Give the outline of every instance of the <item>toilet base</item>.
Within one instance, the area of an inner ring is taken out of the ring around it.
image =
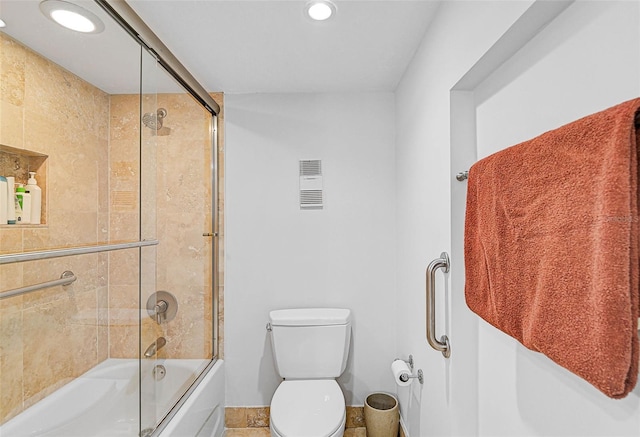
[[[346,416],[345,416],[340,427],[333,433],[329,436],[321,436],[324,437],[343,437],[345,429],[346,421]],[[297,437],[295,436],[285,436],[281,435],[276,431],[272,425],[270,425],[270,433],[271,437]]]

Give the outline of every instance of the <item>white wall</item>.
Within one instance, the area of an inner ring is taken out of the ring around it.
[[[404,423],[411,437],[472,435],[489,436],[640,435],[640,387],[622,401],[609,400],[586,383],[480,321],[467,308],[463,298],[462,251],[450,246],[460,245],[464,209],[464,184],[453,180],[455,172],[466,169],[478,157],[523,140],[571,120],[638,95],[640,89],[639,2],[575,2],[476,89],[450,91],[494,45],[505,41],[506,30],[524,17],[532,2],[444,2],[396,93],[396,146],[398,257],[398,355],[412,353],[427,376],[425,385],[398,389]],[[424,267],[444,249],[452,253],[452,273],[438,285],[437,305],[440,318],[437,334],[449,334],[453,352],[449,361],[428,347],[424,338]],[[455,139],[461,136],[470,137],[471,148],[449,150]]]
[[[512,58],[476,88],[477,140],[477,155],[478,159],[584,116],[640,96],[640,3],[580,1],[573,4]],[[623,400],[611,400],[582,379],[557,365],[542,355],[528,350],[511,338],[481,321],[479,328],[479,434],[495,436],[546,436],[640,436],[640,385]]]
[[[452,258],[452,272],[444,282],[439,274],[437,303],[439,318],[437,333],[450,335],[453,354],[448,361],[427,345],[424,335],[424,269],[430,260],[451,249],[461,232],[461,207],[450,202],[465,187],[454,181],[450,163],[475,160],[476,156],[456,157],[459,150],[450,151],[451,139],[463,130],[479,142],[481,155],[529,137],[543,130],[639,94],[638,2],[611,5],[599,2],[577,2],[478,88],[463,93],[451,90],[529,8],[533,1],[460,1],[443,3],[394,96],[389,94],[319,95],[227,95],[227,248],[225,320],[225,357],[228,365],[227,406],[267,405],[278,383],[264,326],[270,309],[307,305],[347,306],[355,310],[354,344],[347,373],[340,381],[350,405],[362,405],[365,394],[376,389],[398,392],[403,418],[410,437],[478,435],[538,436],[557,435],[638,435],[640,431],[639,388],[624,401],[611,401],[521,346],[481,325],[463,302],[463,283],[459,279],[463,261],[459,254]],[[328,208],[321,212],[300,212],[297,207],[297,163],[299,159],[323,159]],[[389,363],[395,356],[415,355],[416,367],[425,371],[426,383],[396,390],[389,379]],[[477,102],[477,133],[475,103],[469,113],[459,113],[452,103],[455,99]]]
[[[474,364],[477,360],[473,338],[474,321],[460,309],[464,304],[460,289],[442,281],[443,274],[438,273],[436,304],[438,311],[437,338],[446,333],[451,338],[452,354],[449,360],[429,347],[425,339],[425,267],[444,250],[450,252],[450,185],[452,178],[449,162],[450,110],[450,90],[458,81],[527,8],[532,2],[494,2],[474,1],[470,2],[443,2],[396,93],[396,194],[398,238],[397,247],[398,258],[397,275],[398,311],[397,346],[399,355],[413,354],[418,368],[422,368],[426,376],[424,387],[415,382],[411,387],[398,389],[403,421],[411,437],[475,435],[477,431],[477,381]],[[452,258],[452,272],[460,268],[464,260]],[[445,288],[449,295],[447,300],[442,294]]]
[[[395,243],[394,220],[394,114],[393,95],[389,93],[320,95],[310,94],[225,95],[226,138],[226,198],[225,359],[227,365],[226,402],[228,406],[267,406],[280,380],[274,369],[270,343],[265,329],[270,309],[318,306],[351,308],[354,315],[352,347],[347,370],[339,380],[348,405],[362,405],[366,394],[372,391],[393,391],[389,366],[395,355],[395,315],[396,297],[394,291]],[[300,211],[298,204],[299,176],[297,162],[302,159],[322,159],[326,205],[323,211]]]

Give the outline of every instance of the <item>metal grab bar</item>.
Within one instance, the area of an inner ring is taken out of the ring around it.
[[[68,285],[75,281],[77,278],[72,271],[64,271],[61,275],[59,279],[24,287],[14,289],[5,291],[0,293],[0,300],[10,297],[27,293],[41,289],[63,285]]]
[[[426,328],[426,337],[430,346],[436,350],[441,352],[445,358],[449,358],[451,353],[450,343],[448,337],[444,334],[439,341],[435,338],[435,275],[437,269],[442,268],[444,273],[448,273],[450,264],[449,257],[446,252],[442,252],[439,258],[432,261],[428,266],[426,270],[426,315],[427,319]]]
[[[61,249],[56,249],[34,252],[28,252],[4,255],[0,255],[0,264],[7,264],[11,263],[29,261],[79,255],[96,253],[142,247],[157,245],[159,244],[159,240],[144,240],[135,242],[123,243],[105,244],[94,246],[85,246],[73,248]]]

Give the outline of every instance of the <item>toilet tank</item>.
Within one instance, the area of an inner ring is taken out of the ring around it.
[[[348,356],[351,332],[351,311],[347,309],[327,308],[308,308],[306,309],[286,309],[271,311],[270,316],[271,344],[277,371],[284,379],[307,379],[336,378],[344,372]]]

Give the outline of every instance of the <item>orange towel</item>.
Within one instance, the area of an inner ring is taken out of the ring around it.
[[[612,398],[624,398],[635,386],[638,376],[639,343],[637,331],[640,301],[639,281],[638,182],[638,149],[634,118],[640,107],[640,99],[636,99],[581,119],[478,161],[469,171],[465,231],[466,302],[469,308],[488,322],[516,339],[529,349],[543,353],[558,364],[578,375]]]

